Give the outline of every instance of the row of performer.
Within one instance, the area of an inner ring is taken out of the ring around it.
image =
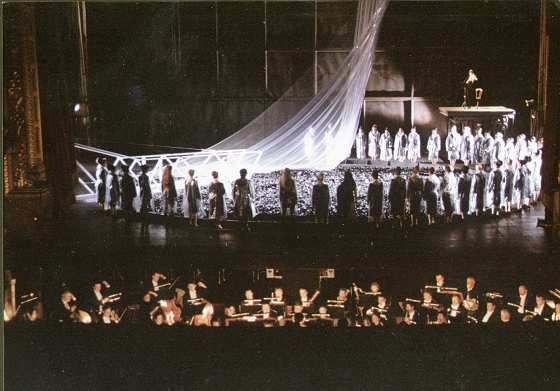
[[[497,291],[482,291],[473,275],[466,277],[463,288],[448,285],[443,274],[435,274],[435,279],[420,289],[418,296],[406,297],[387,294],[379,282],[373,281],[366,290],[354,283],[339,288],[335,297],[328,297],[331,290],[318,288],[315,292],[301,286],[293,296],[287,296],[282,286],[271,286],[264,297],[257,297],[252,289],[247,289],[236,304],[213,304],[208,298],[208,286],[201,280],[182,281],[181,277],[170,280],[161,272],[154,271],[149,280],[131,294],[124,295],[105,280],[97,279],[78,297],[67,286],[54,301],[43,304],[40,293],[16,294],[15,284],[8,295],[4,310],[4,317],[7,322],[33,322],[46,319],[62,323],[89,323],[112,324],[124,322],[131,323],[152,323],[159,325],[229,326],[235,325],[295,326],[368,326],[381,327],[395,325],[407,326],[441,324],[492,324],[526,322],[560,322],[560,290],[556,288],[534,294],[523,284],[518,286],[515,294],[509,296]]]
[[[394,169],[390,178],[384,180],[378,171],[373,171],[371,181],[367,187],[367,194],[358,194],[358,187],[351,171],[347,170],[341,183],[336,188],[337,213],[341,218],[350,220],[357,217],[357,197],[367,197],[368,221],[379,224],[385,214],[401,220],[410,215],[412,225],[419,224],[424,213],[428,218],[428,224],[434,223],[439,210],[443,209],[447,222],[451,221],[454,215],[459,215],[463,218],[471,214],[480,215],[489,210],[494,214],[528,207],[539,199],[540,183],[540,164],[529,157],[515,164],[511,159],[505,163],[497,159],[491,166],[476,164],[473,172],[466,164],[458,171],[450,165],[446,166],[442,176],[437,176],[434,166],[429,168],[427,175],[421,175],[418,167],[413,168],[409,176],[405,179],[399,166]],[[148,175],[148,167],[144,166],[137,182],[128,172],[128,167],[123,166],[121,179],[115,172],[115,167],[99,160],[98,169],[98,202],[106,209],[116,213],[117,206],[128,212],[135,212],[134,199],[138,199],[140,206],[139,210],[143,215],[152,209],[152,189]],[[245,222],[255,215],[255,193],[251,180],[247,178],[247,171],[243,169],[233,185],[233,207],[235,217]],[[202,207],[202,194],[193,170],[189,170],[183,191],[183,214],[194,226],[198,226],[198,218],[206,216]],[[298,187],[289,169],[284,169],[278,183],[278,199],[282,216],[295,216],[298,202]],[[331,209],[331,191],[324,179],[324,174],[320,173],[312,186],[311,205],[316,222],[327,223]],[[217,172],[212,172],[213,179],[208,188],[208,218],[216,221],[218,228],[227,216],[226,192],[224,184],[220,182]],[[179,192],[176,187],[171,165],[167,165],[161,179],[161,200],[164,215],[174,215]]]
[[[535,159],[542,147],[542,141],[532,136],[528,141],[525,134],[520,134],[516,138],[510,137],[504,139],[503,133],[497,131],[494,135],[489,131],[478,125],[473,134],[471,127],[465,126],[460,134],[457,125],[452,125],[443,143],[437,128],[432,130],[426,145],[426,152],[429,160],[435,165],[439,159],[443,145],[449,163],[453,166],[458,159],[467,164],[491,164],[498,160],[503,162],[509,160],[515,162],[522,161],[529,157]],[[422,152],[420,135],[413,126],[408,135],[401,127],[393,136],[387,127],[381,134],[375,123],[367,134],[360,126],[356,136],[355,143],[356,158],[361,159],[368,158],[387,162],[392,161],[406,161],[415,162],[419,160]]]

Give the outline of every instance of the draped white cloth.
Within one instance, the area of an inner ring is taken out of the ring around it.
[[[216,150],[244,149],[263,152],[258,165],[260,172],[269,172],[288,167],[296,169],[314,169],[327,170],[335,168],[349,153],[355,137],[366,87],[374,62],[375,48],[379,34],[381,22],[389,0],[359,0],[353,48],[336,73],[313,98],[297,111],[291,102],[291,109],[287,109],[287,103],[281,98],[247,125],[229,137],[209,148]],[[286,123],[276,128],[270,128],[267,124],[270,119],[286,118]]]

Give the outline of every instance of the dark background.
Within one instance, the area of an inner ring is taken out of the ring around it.
[[[301,87],[292,92],[290,99],[310,98],[337,68],[352,45],[357,3],[353,1],[288,1],[210,2],[171,3],[87,3],[89,74],[88,85],[92,119],[91,133],[96,143],[117,142],[195,147],[210,146],[245,125],[279,97],[297,80],[302,79]],[[444,128],[445,124],[437,110],[438,106],[462,104],[461,84],[468,68],[475,68],[484,91],[483,105],[504,105],[517,110],[516,132],[528,131],[528,114],[522,99],[535,97],[538,59],[538,1],[497,1],[411,2],[395,1],[390,3],[382,27],[374,73],[368,85],[363,120],[368,128],[374,120],[382,125],[410,127],[412,86],[416,97],[414,122],[425,136],[433,126]],[[38,22],[39,36],[48,25]],[[37,8],[57,6],[40,4]],[[76,137],[85,137],[78,129]]]

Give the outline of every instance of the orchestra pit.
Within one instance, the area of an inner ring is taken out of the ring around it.
[[[525,1],[302,0],[204,1],[172,2],[3,3],[4,94],[3,225],[3,307],[4,387],[8,390],[186,390],[229,389],[296,390],[302,389],[351,390],[560,390],[560,176],[559,172],[560,102],[560,3],[556,0]]]

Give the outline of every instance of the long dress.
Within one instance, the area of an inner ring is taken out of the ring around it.
[[[118,207],[118,203],[120,196],[120,182],[119,184],[118,176],[110,172],[106,176],[106,196],[105,209],[109,209]]]
[[[385,161],[390,161],[392,158],[392,138],[389,132],[384,132],[380,137],[379,143],[380,149],[380,160]]]
[[[198,184],[196,180],[192,178],[188,178],[185,182],[185,189],[183,199],[183,213],[184,217],[189,218],[195,216],[195,215],[201,217],[201,196]]]
[[[408,134],[407,151],[407,159],[411,161],[415,161],[420,159],[421,151],[421,142],[420,135],[416,131],[412,131]]]
[[[407,192],[410,204],[410,213],[412,216],[416,216],[420,215],[421,211],[421,206],[422,196],[424,189],[424,184],[422,178],[416,175],[409,177]]]
[[[504,161],[506,156],[505,151],[505,143],[503,139],[504,138],[496,138],[495,141],[493,148],[493,152],[492,161],[496,161],[498,160],[503,162]]]
[[[429,215],[437,215],[437,204],[439,192],[440,182],[439,178],[435,174],[431,174],[426,180],[424,188],[424,198],[426,202],[426,213]]]
[[[395,135],[393,147],[393,159],[396,160],[403,160],[406,158],[407,152],[407,136],[404,132],[400,131],[398,131],[396,135]]]
[[[483,155],[482,159],[482,163],[487,164],[491,164],[492,160],[493,153],[494,147],[494,140],[490,135],[486,137],[485,136],[482,146]]]
[[[209,218],[215,220],[220,221],[225,220],[226,216],[225,197],[226,192],[223,183],[217,181],[213,181],[209,186],[208,190],[209,196]]]
[[[441,149],[441,137],[437,134],[433,134],[429,137],[427,145],[428,157],[430,161],[439,159],[439,153]]]
[[[359,131],[357,134],[355,141],[356,149],[356,157],[359,159],[364,159],[367,157],[366,154],[367,139],[366,135],[363,131]]]
[[[399,216],[403,216],[405,212],[406,186],[406,180],[400,176],[396,176],[391,182],[390,185],[389,194],[389,198],[391,209],[391,215],[394,217]]]
[[[456,185],[457,181],[453,172],[445,174],[442,181],[442,186],[443,190],[442,195],[442,199],[444,207],[445,212],[450,214],[454,212],[455,208],[456,192]]]
[[[449,133],[446,139],[446,150],[448,154],[448,160],[456,160],[460,159],[460,153],[461,137],[458,133],[454,132],[449,132]]]
[[[289,210],[290,215],[295,215],[295,207],[297,203],[297,194],[295,182],[292,178],[288,178],[284,183],[280,179],[279,186],[279,196],[282,214],[284,217]]]
[[[330,194],[329,189],[326,184],[322,183],[323,184],[314,184],[312,191],[312,205],[315,216],[319,219],[325,219],[329,216]]]
[[[132,177],[126,172],[123,176],[121,183],[121,191],[122,209],[128,212],[133,212],[133,200],[137,195],[136,186]]]
[[[463,136],[461,145],[460,158],[463,162],[468,160],[469,162],[473,162],[474,158],[474,138],[471,134],[467,134]]]
[[[508,140],[506,143],[504,148],[505,152],[505,161],[507,161],[511,160],[513,164],[516,164],[517,160],[518,160],[517,157],[515,145],[513,141],[514,140]]]
[[[368,151],[369,155],[372,160],[377,160],[379,157],[379,152],[380,154],[379,148],[380,132],[376,129],[371,131],[370,131],[368,135]]]
[[[177,194],[174,177],[171,174],[166,182],[162,180],[162,190],[164,206],[164,213],[166,216],[169,212],[172,216],[174,214],[175,204],[177,198]]]
[[[501,170],[497,169],[493,171],[491,181],[491,187],[493,199],[493,206],[496,207],[500,207],[501,203],[502,180],[503,178]]]
[[[96,178],[95,187],[97,194],[97,201],[99,204],[103,204],[105,200],[106,186],[105,179],[106,181],[107,171],[103,165],[97,163],[96,170]]]
[[[470,211],[471,185],[472,187],[472,175],[468,174],[462,174],[459,180],[458,185],[458,194],[461,212],[466,216]]]
[[[477,163],[482,163],[484,155],[483,150],[484,136],[480,134],[477,134],[474,138],[474,161]]]
[[[139,185],[141,206],[140,207],[140,213],[143,214],[147,213],[151,208],[151,203],[152,195],[151,188],[148,175],[143,173],[139,177]]]
[[[252,217],[254,213],[254,209],[253,202],[254,193],[252,187],[251,181],[245,178],[238,178],[234,183],[233,191],[234,207],[235,214],[237,218],[244,219],[248,219]]]
[[[485,204],[484,202],[485,198],[486,184],[486,176],[484,172],[478,172],[474,178],[475,181],[474,186],[475,202],[476,210],[480,213],[484,212],[484,208]]]
[[[368,191],[368,197],[367,195],[368,203],[368,220],[370,221],[379,220],[381,217],[383,209],[384,192],[383,187],[383,182],[378,179],[369,184]]]
[[[343,181],[337,188],[337,207],[338,215],[347,219],[352,219],[356,217],[356,182]]]

